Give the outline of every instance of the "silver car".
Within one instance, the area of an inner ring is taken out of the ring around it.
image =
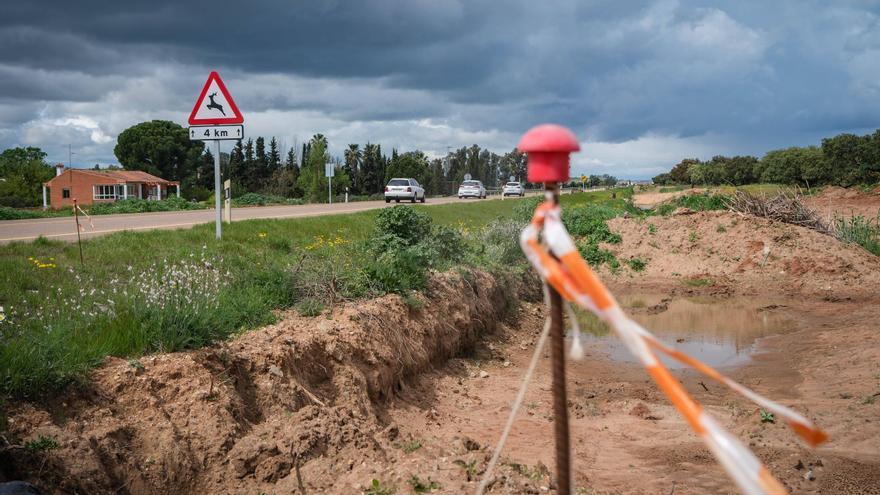
[[[414,178],[392,178],[389,182],[384,191],[385,202],[389,204],[392,199],[396,202],[400,202],[401,199],[405,200],[409,200],[414,203],[418,201],[425,203],[425,191]]]
[[[466,197],[473,197],[483,199],[487,197],[486,190],[481,181],[475,180],[464,180],[458,190],[458,196],[460,200]]]
[[[524,196],[524,189],[522,185],[518,182],[507,182],[504,186],[502,190],[502,196]]]

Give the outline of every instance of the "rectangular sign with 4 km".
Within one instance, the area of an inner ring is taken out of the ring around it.
[[[243,138],[243,125],[216,125],[212,126],[193,126],[189,127],[189,135],[191,140],[238,140]]]

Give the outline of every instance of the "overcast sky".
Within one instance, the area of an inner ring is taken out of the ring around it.
[[[868,133],[880,126],[880,1],[858,0],[833,2],[800,0],[715,2],[665,1],[404,0],[199,2],[191,1],[78,1],[4,0],[0,22],[0,147],[41,146],[53,161],[67,161],[67,144],[73,145],[75,166],[114,163],[113,149],[118,132],[143,120],[165,119],[184,124],[210,70],[219,71],[245,117],[246,135],[275,136],[288,147],[320,132],[328,136],[332,153],[337,154],[349,143],[379,142],[385,151],[421,149],[433,155],[474,143],[501,153],[513,148],[524,131],[537,123],[554,122],[571,127],[584,144],[573,162],[573,173],[608,173],[622,177],[651,177],[685,157],[708,158],[715,154],[757,154],[783,146],[817,144],[822,137],[844,132]]]

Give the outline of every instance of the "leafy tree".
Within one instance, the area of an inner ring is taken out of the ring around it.
[[[814,146],[805,147],[800,149],[800,163],[801,181],[808,187],[830,183],[832,178],[832,171],[827,159],[821,148]]]
[[[364,149],[362,161],[362,172],[361,176],[362,184],[362,188],[360,192],[364,194],[373,194],[382,191],[384,187],[384,167],[383,158],[381,155],[381,146],[367,142]]]
[[[0,206],[19,207],[38,206],[42,204],[42,184],[52,178],[54,174],[53,167],[45,162],[46,153],[35,147],[18,147],[4,150],[0,156]]]
[[[681,184],[686,184],[690,183],[690,177],[689,170],[692,165],[702,163],[697,159],[689,159],[691,158],[682,160],[682,161],[674,166],[669,173],[669,176],[672,183]]]
[[[785,149],[771,151],[765,154],[761,161],[761,182],[784,184],[793,184],[798,183],[802,175],[802,148],[793,147]]]
[[[393,177],[414,178],[421,184],[427,183],[428,169],[428,157],[421,151],[413,151],[404,153],[400,155],[394,153],[385,172],[385,184]]]
[[[443,170],[443,159],[438,158],[431,161],[428,168],[428,173],[424,183],[422,185],[426,190],[426,194],[431,195],[439,195],[447,193],[445,176]]]
[[[662,173],[652,178],[652,183],[659,185],[667,185],[672,184],[672,176],[668,173]],[[591,183],[592,185],[592,180]]]
[[[326,202],[326,182],[324,170],[325,163],[329,161],[325,146],[326,139],[320,139],[321,135],[316,135],[310,142],[308,157],[304,157],[303,163],[298,180],[298,184],[303,193],[303,197],[310,202]]]
[[[526,182],[527,170],[527,155],[515,149],[501,156],[499,164],[499,172],[503,181],[507,181],[510,176],[514,176],[516,181]]]
[[[282,167],[274,171],[267,184],[265,191],[270,194],[280,196],[291,198],[302,196],[302,191],[298,183],[299,176],[298,167]]]
[[[873,183],[880,180],[880,129],[872,135],[860,136],[849,134],[841,134],[832,138],[822,139],[822,151],[831,169],[832,182],[842,186],[849,186],[861,183]]]
[[[736,185],[750,184],[756,181],[754,170],[758,162],[758,158],[751,156],[735,156],[726,161],[725,182]]]
[[[188,131],[174,122],[159,120],[154,120],[137,124],[123,131],[118,137],[114,152],[120,163],[128,170],[143,170],[169,180],[183,180],[198,167],[205,145],[200,141],[193,141],[189,139]]]

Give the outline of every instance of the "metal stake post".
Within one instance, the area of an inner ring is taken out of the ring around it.
[[[215,229],[216,239],[221,239],[222,235],[221,201],[220,197],[222,189],[221,188],[220,163],[220,140],[215,140],[214,168],[215,188]]]
[[[549,335],[551,350],[552,383],[553,399],[555,443],[557,490],[558,495],[571,495],[570,438],[565,371],[565,362],[562,297],[553,287],[548,285],[550,306],[549,310],[551,322]],[[545,188],[551,195],[554,204],[559,204],[559,192],[557,183],[545,183]]]
[[[78,208],[77,201],[74,197],[73,201],[74,205],[73,210],[74,208],[76,227],[78,244],[81,263],[81,266],[84,266],[84,261],[81,241],[80,226],[78,215]]]

